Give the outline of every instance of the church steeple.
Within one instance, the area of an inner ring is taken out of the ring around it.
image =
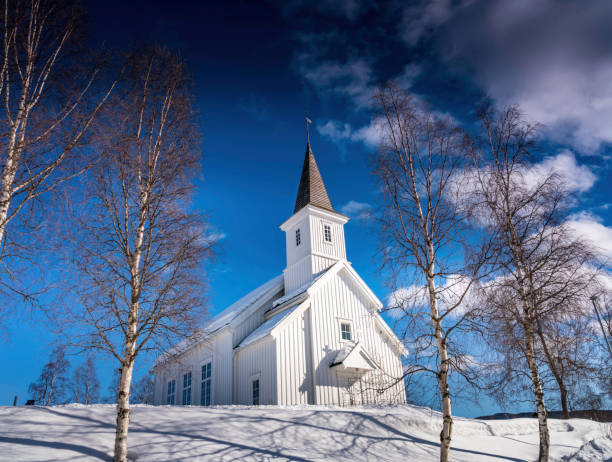
[[[334,211],[317,165],[317,164],[308,139],[303,165],[297,196],[294,209],[294,214],[309,204],[331,211]]]
[[[281,225],[281,229],[286,233],[287,266],[284,272],[285,293],[289,293],[309,282],[339,260],[346,260],[346,255],[343,226],[349,219],[333,209],[308,139],[298,192],[293,215]]]

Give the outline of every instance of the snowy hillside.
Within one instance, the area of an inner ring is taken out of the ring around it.
[[[251,407],[168,407],[134,406],[129,441],[131,457],[139,461],[180,460],[242,461],[271,460],[321,461],[325,460],[378,461],[412,460],[417,461],[438,460],[438,414],[428,409],[411,406],[365,407],[356,408],[300,407],[283,408],[274,406]],[[46,408],[36,407],[0,407],[0,461],[92,460],[108,460],[112,452],[114,432],[114,407],[110,405],[69,405]],[[452,457],[456,461],[513,461],[534,460],[537,454],[537,423],[535,419],[518,419],[503,421],[481,421],[456,418]],[[553,460],[612,461],[612,431],[610,425],[577,419],[567,421],[551,420]]]

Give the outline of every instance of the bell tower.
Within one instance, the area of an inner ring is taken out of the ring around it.
[[[350,219],[335,211],[332,206],[308,139],[298,191],[293,215],[279,227],[286,233],[286,249],[287,265],[284,271],[285,294],[289,293],[312,281],[315,277],[341,259],[346,261],[346,253],[344,235],[344,224]]]

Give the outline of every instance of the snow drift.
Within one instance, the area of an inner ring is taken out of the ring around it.
[[[364,461],[368,460],[387,461],[407,460],[422,461],[438,461],[440,414],[427,408],[411,406],[372,406],[341,408],[317,406],[289,407],[268,406],[252,407],[238,406],[198,407],[134,405],[132,411],[129,439],[130,459],[139,461],[184,460],[244,461],[275,460],[310,461],[337,460]],[[89,461],[110,460],[113,448],[115,408],[111,405],[68,405],[49,407],[0,407],[0,461],[45,461],[54,460]],[[451,456],[454,461],[531,461],[537,457],[537,420],[526,418],[498,421],[490,421],[456,418]],[[612,461],[612,426],[608,424],[579,419],[550,421],[552,461]]]

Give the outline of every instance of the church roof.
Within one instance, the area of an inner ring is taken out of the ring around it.
[[[235,302],[213,318],[205,328],[206,333],[210,334],[224,327],[229,324],[240,315],[253,308],[257,308],[260,304],[281,291],[284,284],[284,280],[283,275],[279,275],[252,291]]]
[[[212,318],[208,324],[202,328],[192,337],[183,340],[161,355],[156,360],[154,366],[160,365],[168,360],[185,352],[209,336],[229,325],[240,316],[246,316],[252,313],[262,305],[277,296],[282,291],[284,284],[284,279],[282,273],[247,294],[218,314]]]
[[[242,348],[255,342],[262,338],[266,337],[280,322],[294,312],[300,305],[296,303],[296,305],[287,310],[278,313],[270,318],[262,324],[243,340],[236,348]]]
[[[359,342],[348,342],[337,353],[330,367],[338,367],[342,369],[349,369],[365,371],[374,370],[377,366],[377,365]]]
[[[331,211],[335,212],[332,206],[322,178],[309,142],[308,141],[297,196],[294,209],[295,214],[304,207],[309,204]]]

